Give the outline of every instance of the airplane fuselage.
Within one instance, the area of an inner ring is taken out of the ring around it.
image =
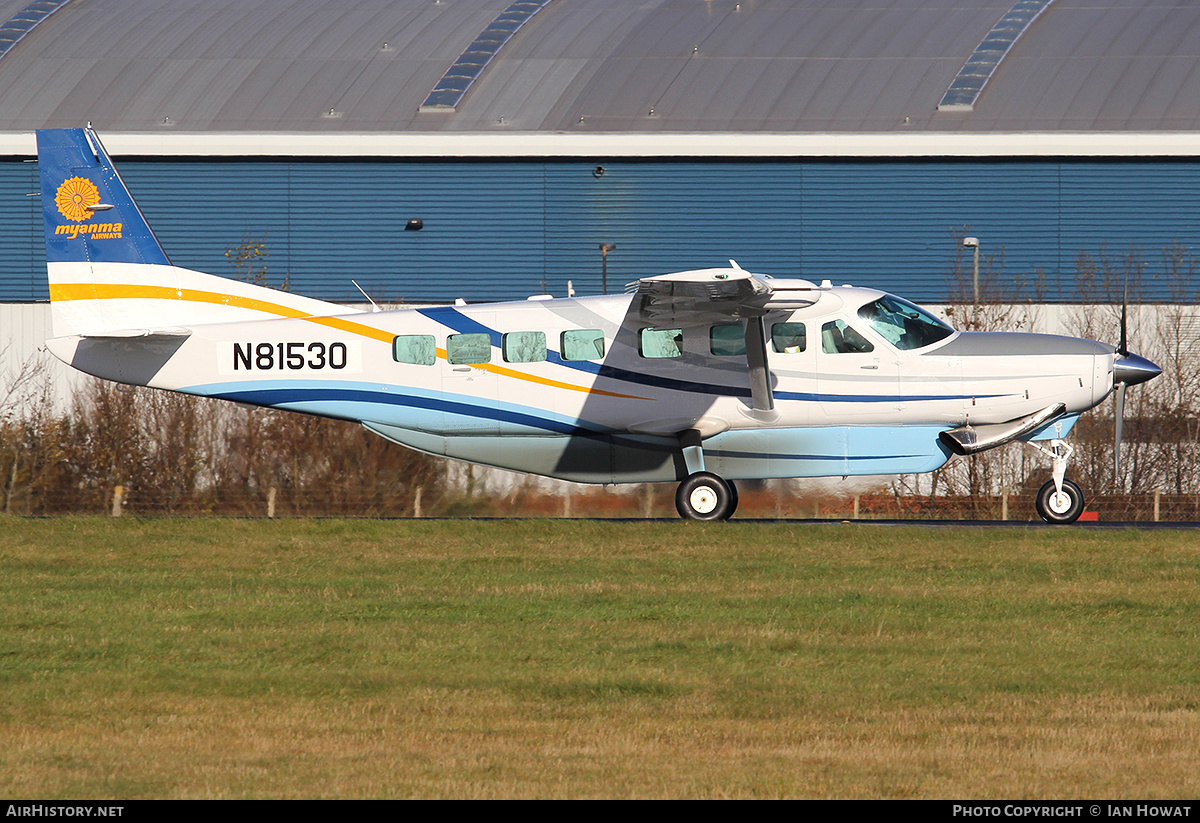
[[[763,318],[775,408],[768,412],[753,409],[740,321],[735,318],[661,326],[640,320],[635,298],[630,295],[413,309],[190,325],[187,338],[66,337],[53,341],[54,350],[75,366],[108,379],[363,422],[371,430],[411,447],[471,461],[584,482],[678,480],[690,473],[679,455],[678,433],[692,428],[703,434],[706,467],[728,478],[823,476],[930,471],[950,457],[936,434],[952,427],[1005,422],[1063,402],[1067,413],[1046,437],[1062,437],[1078,414],[1100,403],[1112,389],[1113,347],[1091,341],[1048,335],[952,332],[928,345],[901,349],[860,316],[863,308],[884,295],[870,288],[818,288],[812,305],[793,310],[769,310]],[[854,350],[833,347],[828,340],[831,323],[857,335]]]

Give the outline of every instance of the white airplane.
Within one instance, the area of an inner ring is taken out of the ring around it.
[[[930,472],[956,454],[972,454],[1020,439],[1050,456],[1053,476],[1038,493],[1037,510],[1049,523],[1072,523],[1084,508],[1084,494],[1064,475],[1072,449],[1065,439],[1079,416],[1117,391],[1155,377],[1161,369],[1120,346],[1047,334],[959,332],[916,305],[880,291],[751,274],[736,265],[643,278],[632,294],[367,312],[172,266],[91,128],[37,131],[54,337],[46,343],[55,356],[79,370],[109,380],[354,421],[394,442],[428,453],[586,483],[678,481],[677,508],[685,519],[728,519],[738,503],[733,480]]]

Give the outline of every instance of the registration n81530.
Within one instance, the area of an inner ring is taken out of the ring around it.
[[[348,374],[359,373],[362,369],[361,348],[359,341],[248,341],[244,342],[227,342],[220,347],[219,372],[223,375],[260,373],[291,374],[309,372]]]

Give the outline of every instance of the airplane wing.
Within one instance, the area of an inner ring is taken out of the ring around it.
[[[692,324],[736,318],[743,321],[746,355],[752,395],[753,410],[757,415],[768,417],[774,413],[773,393],[767,359],[764,315],[773,310],[793,310],[815,304],[820,296],[818,287],[810,281],[768,278],[745,271],[731,261],[732,268],[700,270],[644,278],[638,281],[634,304],[641,318],[650,323],[661,325],[671,323]]]
[[[644,278],[636,282],[636,306],[641,317],[650,322],[702,322],[707,319],[761,317],[769,311],[797,309],[814,304],[819,297],[818,286],[806,280],[776,279],[753,274],[735,266],[730,269],[713,269],[683,272]]]

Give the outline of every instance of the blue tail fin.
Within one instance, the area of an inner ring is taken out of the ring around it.
[[[93,131],[89,129],[37,130],[38,157],[47,259],[49,263],[135,263],[169,265],[169,261]]]
[[[339,306],[234,280],[172,266],[91,128],[37,131],[47,258],[47,271],[55,339],[83,335],[133,336],[166,333],[173,336],[181,329],[205,324],[348,313]],[[75,344],[69,341],[59,346],[65,360],[70,363]]]

